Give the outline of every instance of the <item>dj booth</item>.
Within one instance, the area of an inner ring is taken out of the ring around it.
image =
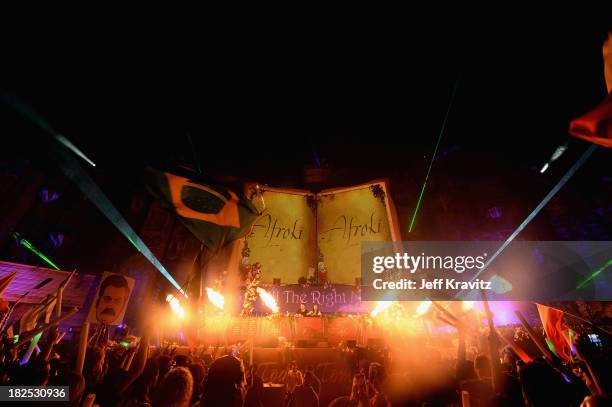
[[[229,317],[211,318],[199,329],[198,338],[201,343],[213,345],[242,342],[253,339],[255,347],[279,347],[279,341],[290,341],[297,347],[303,348],[314,347],[334,347],[343,342],[359,344],[366,344],[369,338],[382,338],[382,331],[368,323],[360,316],[334,316],[312,317],[288,316],[273,316],[271,317]]]
[[[265,317],[237,317],[225,315],[209,318],[199,327],[197,335],[198,342],[203,345],[218,346],[241,342],[252,341],[254,346],[272,348],[277,347],[284,341],[291,342],[295,347],[306,348],[319,347],[336,347],[342,342],[362,346],[376,346],[393,339],[402,341],[408,335],[421,336],[426,334],[423,321],[419,319],[404,319],[394,324],[379,325],[378,319],[370,319],[363,315],[310,317],[276,315]]]

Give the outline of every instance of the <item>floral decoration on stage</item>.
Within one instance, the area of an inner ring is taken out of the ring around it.
[[[228,275],[226,270],[221,271],[223,272],[217,274],[214,279],[213,284],[213,289],[218,292],[225,292],[224,288],[226,284],[227,276]]]
[[[311,210],[314,213],[312,214],[316,214],[319,198],[315,195],[310,194],[306,196],[306,201],[307,205]]]
[[[385,199],[386,195],[384,190],[382,186],[379,184],[374,184],[369,187],[374,197],[379,199],[384,206],[385,204]]]
[[[250,264],[250,249],[247,242],[245,240],[242,252],[242,257],[240,266],[240,270],[245,286],[244,298],[241,312],[241,316],[248,316],[252,314],[254,310],[254,305],[258,297],[257,289],[259,286],[261,278],[261,263],[257,262],[254,264]]]
[[[318,248],[318,256],[317,271],[315,277],[315,282],[321,284],[327,284],[328,282],[327,275],[327,271],[326,267],[323,253]]]
[[[361,278],[356,278],[355,281],[355,283],[352,288],[352,292],[361,302]]]

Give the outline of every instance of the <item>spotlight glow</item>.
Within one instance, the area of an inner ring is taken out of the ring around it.
[[[89,164],[94,167],[97,165],[90,159],[69,140],[65,137],[60,134],[56,134],[56,139],[67,148],[80,157]]]
[[[375,317],[381,312],[388,308],[392,305],[392,301],[378,301],[378,302],[375,308],[370,312],[371,317]]]
[[[258,287],[256,291],[264,303],[273,313],[277,313],[279,310],[279,308],[273,296],[264,289],[260,287]]]
[[[185,312],[179,301],[174,295],[170,294],[168,294],[166,298],[166,300],[170,305],[171,310],[174,312],[177,317],[181,320],[185,318]]]
[[[466,312],[467,311],[471,310],[474,306],[474,301],[462,301],[462,311]]]
[[[207,287],[206,289],[207,293],[207,296],[211,303],[220,309],[224,309],[225,299],[224,301],[224,296],[218,292],[212,289]]]
[[[430,300],[425,300],[420,303],[415,312],[416,317],[417,316],[421,316],[424,315],[428,311],[432,304],[432,301]]]

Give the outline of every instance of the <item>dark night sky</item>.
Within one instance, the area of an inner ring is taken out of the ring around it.
[[[584,141],[570,139],[566,131],[569,121],[598,103],[605,94],[601,50],[607,26],[595,23],[579,25],[548,21],[460,22],[381,31],[347,31],[333,37],[286,39],[280,31],[268,38],[249,36],[225,43],[219,34],[191,48],[184,44],[128,41],[124,52],[112,49],[73,52],[69,60],[54,49],[41,50],[36,63],[10,66],[2,89],[23,99],[99,164],[95,172],[111,184],[105,188],[112,197],[130,194],[140,181],[140,169],[147,164],[172,170],[179,163],[193,164],[194,151],[206,176],[231,175],[240,180],[255,180],[273,185],[302,186],[303,165],[312,164],[314,153],[328,164],[334,172],[327,186],[344,185],[382,177],[390,178],[402,223],[414,205],[457,77],[457,92],[433,172],[423,218],[434,217],[442,204],[467,209],[507,206],[514,216],[509,223],[519,222],[589,145]],[[6,109],[2,114],[4,148],[3,165],[27,158],[42,168],[47,168],[45,136]],[[595,210],[610,188],[610,152],[599,149],[563,194],[596,198],[575,204]],[[544,175],[537,172],[559,144],[569,140],[569,151]],[[471,218],[485,216],[476,211]]]

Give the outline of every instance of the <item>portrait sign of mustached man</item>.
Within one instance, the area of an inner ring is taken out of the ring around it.
[[[122,322],[134,284],[133,279],[120,274],[105,272],[102,277],[96,296],[88,315],[88,322],[107,324],[110,325],[116,325]]]

